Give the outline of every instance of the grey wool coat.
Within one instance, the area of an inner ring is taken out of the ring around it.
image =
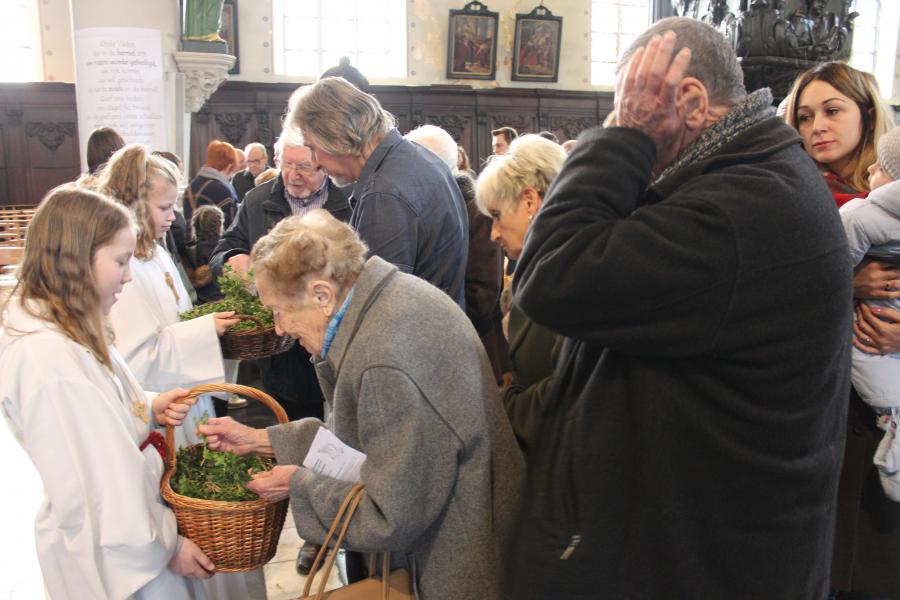
[[[344,442],[368,455],[360,473],[367,490],[346,537],[345,546],[358,551],[391,550],[393,568],[406,568],[413,576],[421,600],[483,600],[501,597],[501,562],[524,483],[524,463],[500,401],[494,377],[477,333],[461,309],[442,291],[376,257],[371,257],[356,283],[352,299],[325,360],[317,358],[317,374],[331,413],[326,426]],[[291,503],[296,527],[303,538],[320,543],[351,485],[301,468],[291,479]],[[321,423],[316,419],[305,419],[267,429],[279,464],[301,464]]]

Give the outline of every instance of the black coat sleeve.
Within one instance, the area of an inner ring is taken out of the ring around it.
[[[467,263],[465,278],[465,300],[466,312],[479,334],[483,336],[491,325],[492,320],[499,311],[499,301],[503,280],[501,247],[491,240],[491,232],[492,222],[490,218],[478,212],[473,203],[466,203],[469,220],[469,241]]]
[[[656,151],[651,139],[633,128],[592,129],[582,136],[547,195],[545,203],[527,235],[514,286],[516,301],[529,317],[560,334],[600,346],[647,355],[678,356],[709,348],[729,301],[737,271],[734,232],[725,214],[715,204],[716,194],[728,192],[715,189],[715,178],[694,177],[663,200],[639,206],[647,188]]]

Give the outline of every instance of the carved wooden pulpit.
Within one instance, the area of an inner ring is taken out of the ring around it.
[[[851,0],[674,0],[672,13],[702,20],[719,29],[733,45],[742,66],[748,91],[770,86],[777,102],[786,96],[795,77],[818,62],[849,59],[853,32],[853,21],[858,13],[850,11]]]

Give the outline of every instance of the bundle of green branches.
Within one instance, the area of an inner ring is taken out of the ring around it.
[[[274,322],[272,312],[263,305],[258,296],[253,290],[253,274],[250,270],[246,276],[241,276],[228,265],[226,265],[221,276],[217,280],[220,290],[224,296],[222,300],[201,305],[180,314],[181,320],[189,320],[215,312],[222,312],[233,311],[237,314],[254,316],[259,320],[262,327],[272,327]],[[258,326],[251,321],[245,320],[232,327],[230,331],[239,331],[252,329]]]
[[[240,456],[230,452],[211,451],[204,442],[178,449],[176,470],[170,482],[174,491],[184,496],[201,499],[224,501],[241,501],[258,499],[258,495],[243,486],[252,479],[250,473],[269,470],[274,466],[271,460],[252,456]],[[198,422],[204,423],[207,415]]]

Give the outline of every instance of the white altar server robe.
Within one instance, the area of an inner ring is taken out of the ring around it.
[[[45,494],[35,521],[36,546],[46,589],[52,600],[91,600],[96,599],[177,600],[205,597],[200,584],[170,572],[167,565],[179,541],[173,512],[163,503],[158,490],[164,463],[154,447],[138,448],[151,430],[143,418],[150,416],[149,396],[142,391],[114,347],[109,350],[114,369],[108,370],[89,350],[69,339],[46,321],[30,316],[14,301],[9,303],[0,337],[0,402],[9,429],[30,457],[42,479]]]
[[[160,392],[177,387],[189,388],[201,384],[224,381],[225,375],[222,354],[212,315],[186,321],[179,321],[179,313],[191,309],[192,304],[174,263],[166,250],[157,244],[153,258],[144,261],[132,257],[130,266],[133,280],[127,283],[110,312],[110,319],[115,335],[115,344],[143,389]],[[205,411],[210,418],[215,417],[214,407],[210,396],[203,396],[191,410],[182,427],[176,429],[176,442],[179,447],[201,441],[195,433],[194,420],[199,420]],[[167,275],[179,299],[167,281]]]

